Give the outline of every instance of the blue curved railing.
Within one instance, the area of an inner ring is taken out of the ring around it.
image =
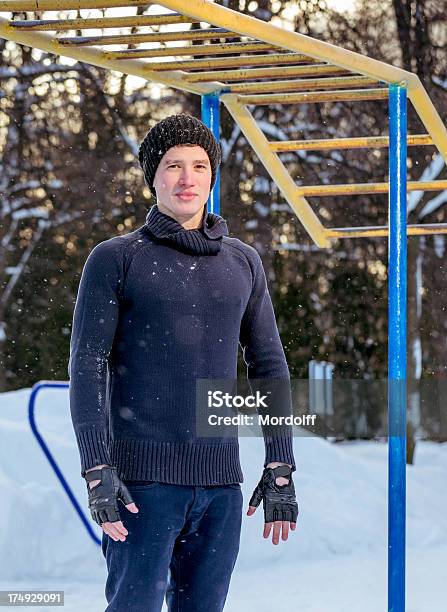
[[[39,391],[45,388],[69,388],[69,383],[56,381],[41,381],[33,385],[28,404],[28,412],[30,427],[36,439],[54,471],[62,486],[80,518],[89,535],[97,545],[101,545],[101,541],[93,530],[89,520],[82,509],[51,452],[42,436],[37,428],[35,418],[35,404],[37,395]]]

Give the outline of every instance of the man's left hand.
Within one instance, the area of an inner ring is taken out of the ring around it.
[[[276,545],[279,543],[279,538],[282,531],[282,541],[288,540],[289,528],[295,531],[298,512],[298,505],[295,496],[295,491],[292,479],[292,468],[287,464],[269,464],[264,470],[261,478],[250,500],[247,515],[250,516],[254,514],[262,499],[263,502],[265,523],[264,526],[263,537],[267,539],[270,535],[273,526],[272,543]]]

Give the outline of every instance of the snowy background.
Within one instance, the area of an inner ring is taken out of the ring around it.
[[[226,612],[271,612],[274,608],[302,612],[373,612],[386,611],[387,559],[387,446],[379,443],[363,442],[334,445],[317,438],[294,438],[297,472],[294,478],[300,510],[297,530],[276,547],[262,537],[262,509],[252,517],[245,516],[248,500],[262,470],[263,439],[240,438],[243,473],[244,515],[240,552],[227,599]],[[107,606],[104,596],[105,562],[99,547],[93,543],[32,434],[28,422],[27,410],[30,388],[0,395],[0,421],[2,440],[0,448],[1,523],[0,589],[44,589],[65,590],[65,612],[79,611],[100,612]],[[408,467],[407,556],[407,612],[445,612],[447,604],[447,444],[420,442],[417,447],[414,466]],[[36,408],[37,425],[81,504],[88,515],[85,485],[80,475],[78,454],[71,426],[66,389],[52,389],[39,392]],[[92,522],[100,537],[101,530]]]

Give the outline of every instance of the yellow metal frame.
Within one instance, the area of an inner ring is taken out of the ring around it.
[[[389,183],[297,186],[277,154],[285,151],[388,147],[388,138],[384,136],[277,142],[269,142],[247,107],[251,105],[318,103],[338,101],[387,100],[389,84],[397,83],[407,88],[409,98],[426,129],[428,134],[408,135],[408,144],[414,146],[435,146],[447,163],[447,130],[418,77],[410,72],[234,11],[206,0],[164,0],[156,4],[174,12],[161,15],[133,15],[129,11],[148,4],[147,0],[0,0],[0,12],[39,12],[118,7],[127,7],[130,15],[64,19],[59,18],[25,21],[0,18],[0,36],[18,43],[105,68],[137,76],[171,87],[197,94],[217,93],[239,126],[271,176],[313,240],[319,247],[329,247],[332,239],[369,236],[387,236],[388,227],[348,228],[325,228],[308,203],[305,197],[345,195],[360,193],[387,193]],[[408,235],[446,233],[447,225],[417,225],[408,227]],[[447,188],[447,181],[409,182],[409,190],[439,190]],[[88,30],[105,28],[133,28],[132,33],[90,36]],[[168,31],[165,25],[205,23],[209,28]],[[139,47],[146,43],[160,43],[155,47]],[[81,32],[82,36],[66,36],[71,31]],[[150,31],[151,26],[162,26],[158,32]],[[168,45],[177,40],[181,45]],[[113,45],[123,48],[106,49]]]

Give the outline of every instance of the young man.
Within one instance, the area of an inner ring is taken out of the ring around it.
[[[144,225],[129,234],[108,239],[93,248],[84,267],[74,313],[69,367],[71,414],[81,458],[81,475],[86,479],[92,517],[103,529],[102,549],[109,569],[106,587],[107,611],[160,612],[165,594],[170,612],[220,612],[224,606],[238,552],[242,513],[241,472],[237,437],[196,437],[196,379],[237,379],[237,347],[241,343],[250,378],[287,379],[289,375],[260,258],[255,249],[235,238],[229,238],[225,219],[205,210],[221,159],[221,148],[210,130],[200,121],[188,115],[173,115],[153,126],[140,145],[139,158],[147,184],[158,202],[149,211]],[[266,453],[262,477],[251,498],[247,515],[252,515],[263,499],[265,523],[264,537],[268,538],[273,525],[273,544],[288,537],[289,526],[294,530],[298,511],[291,474],[295,469],[291,435],[289,431],[278,436],[264,435]]]

